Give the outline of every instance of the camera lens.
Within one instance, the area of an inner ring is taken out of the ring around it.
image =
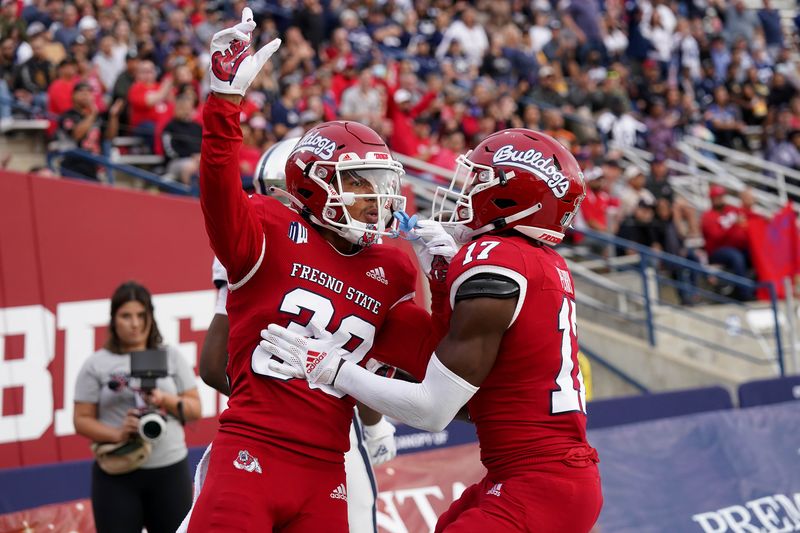
[[[145,440],[153,441],[157,440],[162,434],[165,427],[165,422],[162,416],[156,413],[149,413],[141,416],[139,423],[139,433]]]

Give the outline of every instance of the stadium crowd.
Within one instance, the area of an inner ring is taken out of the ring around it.
[[[684,239],[704,236],[700,215],[673,194],[664,160],[679,157],[674,142],[687,132],[800,170],[800,62],[797,58],[796,32],[784,33],[780,14],[765,0],[759,9],[747,9],[742,0],[560,0],[459,1],[439,0],[262,0],[251,3],[258,25],[253,38],[257,47],[280,35],[285,44],[250,90],[241,117],[243,129],[242,174],[251,174],[262,151],[278,140],[301,133],[318,122],[340,118],[359,121],[379,131],[393,150],[447,169],[455,168],[455,156],[503,127],[525,127],[547,132],[573,151],[583,167],[589,184],[581,223],[591,228],[611,232],[687,256]],[[0,129],[6,127],[15,113],[34,111],[51,119],[49,134],[100,154],[103,140],[119,135],[140,136],[151,150],[166,157],[169,176],[187,183],[196,178],[203,103],[208,89],[209,42],[214,33],[237,19],[246,2],[218,0],[119,1],[3,0],[0,20]],[[644,148],[655,156],[650,169],[624,168],[611,144]],[[98,169],[92,164],[66,160],[61,168],[94,178]]]

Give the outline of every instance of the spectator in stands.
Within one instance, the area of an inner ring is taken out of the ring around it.
[[[40,34],[31,40],[31,46],[32,54],[30,58],[19,66],[14,75],[13,89],[15,98],[27,106],[35,106],[45,110],[47,98],[47,90],[53,78],[52,65],[45,56],[45,37]]]
[[[539,79],[537,84],[535,84],[533,90],[525,97],[539,106],[548,106],[559,107],[564,104],[565,100],[564,95],[557,89],[555,71],[551,65],[544,65],[539,70],[538,75]]]
[[[620,238],[632,241],[638,244],[649,247],[660,248],[653,222],[655,204],[647,200],[640,200],[633,209],[632,213],[623,219],[621,223],[617,234]],[[617,248],[617,255],[631,255],[637,253],[634,249]]]
[[[798,94],[798,89],[793,86],[787,79],[785,74],[776,69],[774,75],[772,76],[769,90],[768,105],[771,109],[786,105]]]
[[[637,165],[631,165],[625,170],[624,175],[625,183],[620,194],[621,217],[626,218],[632,216],[641,202],[645,203],[652,208],[655,206],[655,197],[650,190],[646,189],[646,179],[642,170]]]
[[[255,171],[257,163],[264,151],[263,146],[263,139],[260,135],[268,126],[267,122],[263,116],[258,115],[253,117],[249,120],[241,123],[243,142],[239,154],[240,173],[244,176],[252,176]],[[299,136],[301,132],[299,129],[288,136]]]
[[[613,144],[619,147],[635,147],[640,143],[639,139],[646,131],[646,126],[632,115],[627,109],[627,105],[622,97],[616,95],[611,98],[610,106],[608,110],[602,113],[597,120],[598,129],[608,142],[613,142]]]
[[[107,341],[103,348],[89,356],[79,371],[75,386],[74,424],[76,432],[96,443],[140,442],[138,427],[140,408],[146,404],[162,413],[166,418],[165,427],[160,438],[150,444],[151,451],[147,459],[137,470],[121,475],[107,474],[95,463],[92,468],[92,505],[96,529],[100,533],[139,531],[145,526],[150,533],[174,533],[192,504],[192,480],[189,468],[183,423],[201,418],[201,411],[195,373],[179,351],[164,344],[155,320],[151,296],[146,288],[136,282],[128,282],[118,286],[111,299],[111,317]],[[144,350],[164,350],[167,354],[168,377],[157,378],[155,390],[138,393],[139,379],[130,377],[130,353]]]
[[[162,132],[162,144],[168,163],[167,171],[171,177],[187,185],[191,184],[193,175],[197,173],[199,166],[200,147],[202,138],[202,126],[192,119],[195,111],[195,100],[191,95],[185,94],[176,98],[173,118],[165,127]]]
[[[59,124],[59,130],[64,140],[72,141],[77,148],[95,155],[101,155],[103,151],[103,140],[110,140],[118,134],[119,122],[119,116],[123,106],[123,101],[117,101],[110,107],[106,113],[100,113],[90,86],[83,82],[79,82],[74,87],[72,94],[72,107],[62,115]],[[61,171],[68,176],[97,180],[98,165],[85,158],[73,156],[65,156],[61,163]]]
[[[593,0],[567,0],[563,4],[563,10],[560,14],[563,24],[575,37],[577,41],[577,52],[576,57],[579,62],[583,63],[591,51],[601,51],[605,62],[606,53],[601,34],[601,17],[598,3]]]
[[[747,233],[747,219],[742,210],[726,203],[725,199],[726,191],[724,187],[715,184],[711,186],[709,193],[711,202],[711,209],[703,214],[701,221],[703,235],[705,240],[705,248],[710,264],[721,264],[725,270],[742,277],[747,277],[750,266],[749,244]],[[736,292],[737,297],[742,300],[749,300],[752,295],[750,289],[738,288]]]
[[[768,159],[773,162],[796,170],[800,170],[800,129],[792,130],[771,149],[768,155]]]
[[[673,214],[677,211],[667,197],[661,197],[657,199],[653,224],[657,248],[664,252],[682,257],[693,262],[700,263],[694,250],[686,246],[683,232],[675,222]],[[696,293],[690,288],[697,285],[698,271],[670,264],[665,266],[672,278],[680,283],[676,290],[682,304],[689,305],[696,303],[698,299]]]
[[[766,43],[772,57],[777,55],[778,50],[784,46],[784,40],[783,31],[781,25],[781,17],[779,12],[771,6],[771,0],[763,0],[763,7],[759,10],[757,14],[760,21]]]
[[[736,140],[744,150],[749,150],[749,145],[744,133],[745,129],[745,125],[741,118],[741,113],[739,109],[730,102],[728,90],[724,86],[720,85],[714,89],[714,102],[707,110],[705,116],[707,127],[713,132],[716,142],[729,148],[736,148]]]
[[[156,124],[160,121],[169,113],[173,95],[173,85],[170,77],[159,84],[157,80],[156,66],[149,60],[139,61],[137,68],[135,81],[130,87],[127,97],[129,112],[129,122],[133,134],[143,138],[147,146],[153,149]]]
[[[66,48],[69,48],[74,42],[80,33],[78,26],[79,18],[79,14],[77,6],[73,3],[64,3],[62,19],[54,35],[54,39],[60,43]]]
[[[341,119],[354,121],[376,128],[384,115],[384,105],[382,93],[374,86],[372,70],[366,69],[359,74],[358,83],[345,90],[342,96],[339,112]]]
[[[605,189],[606,184],[602,167],[595,167],[585,172],[585,179],[587,187],[586,196],[581,205],[581,209],[579,215],[590,229],[606,233],[616,233],[616,220],[614,220],[613,200]]]
[[[734,0],[729,3],[724,17],[725,23],[724,35],[728,44],[732,44],[738,39],[743,39],[747,42],[752,42],[756,31],[761,27],[761,22],[756,12],[746,8],[743,0]]]
[[[130,135],[131,131],[130,126],[129,113],[130,115],[129,105],[127,101],[129,92],[131,87],[135,81],[139,63],[138,57],[136,51],[130,51],[125,54],[125,69],[117,76],[110,93],[110,97],[111,101],[123,100],[123,110],[120,117],[120,132],[124,135]],[[115,48],[115,53],[117,53],[118,48]]]
[[[67,57],[57,66],[57,77],[50,85],[47,92],[48,96],[48,111],[54,115],[59,116],[68,110],[73,107],[73,88],[79,80],[78,73],[78,65],[74,58]]]
[[[283,86],[280,99],[272,104],[270,123],[278,139],[283,139],[287,132],[299,125],[300,114],[297,106],[301,96],[301,89],[299,83],[288,83]]]
[[[11,89],[12,85],[16,59],[16,43],[13,38],[8,37],[0,40],[0,133],[3,133],[9,127],[12,120],[12,98]]]
[[[389,144],[391,148],[402,154],[412,156],[418,151],[419,139],[414,136],[414,119],[425,112],[438,95],[432,91],[425,94],[416,105],[412,104],[413,95],[408,89],[400,88],[394,92],[392,99],[388,103],[388,115],[393,125]]]
[[[574,145],[576,144],[577,138],[574,133],[566,128],[564,118],[559,109],[554,108],[544,110],[543,117],[543,125],[545,133],[557,140],[563,145],[569,149],[573,149]]]
[[[111,93],[119,77],[126,70],[125,55],[124,50],[115,50],[114,45],[114,38],[110,34],[100,38],[99,49],[92,59],[104,88],[104,93]]]
[[[483,26],[477,22],[476,10],[470,6],[465,8],[461,14],[461,18],[453,21],[445,32],[442,40],[437,47],[436,56],[441,59],[445,57],[452,43],[457,41],[469,64],[476,66],[481,64],[484,53],[489,47],[489,41]]]
[[[90,54],[94,54],[97,48],[98,24],[97,20],[91,15],[86,15],[81,18],[78,23],[79,37],[83,37],[83,41],[89,49]],[[76,41],[79,40],[76,36]]]
[[[654,155],[650,168],[650,174],[647,183],[647,187],[653,194],[656,199],[665,198],[671,202],[674,196],[674,192],[668,178],[668,169],[666,163],[666,158],[662,155]]]

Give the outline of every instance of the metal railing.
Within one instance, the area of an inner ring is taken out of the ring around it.
[[[729,177],[737,178],[743,184],[756,185],[760,190],[773,191],[773,203],[784,205],[790,197],[800,198],[800,171],[789,168],[745,152],[735,150],[691,136],[685,136],[677,145],[695,167],[708,169],[716,182]],[[800,206],[795,208],[800,211]]]
[[[638,289],[633,289],[608,277],[582,268],[580,260],[571,260],[571,268],[574,277],[611,295],[609,299],[592,297],[579,292],[577,297],[580,304],[644,329],[646,339],[651,346],[657,346],[657,336],[659,332],[679,338],[688,343],[757,365],[773,365],[781,376],[785,375],[784,348],[776,287],[770,282],[758,282],[722,271],[679,256],[669,254],[608,234],[585,229],[576,231],[586,237],[581,247],[586,248],[585,243],[604,250],[609,248],[626,250],[635,253],[638,260],[633,262],[627,260],[619,267],[615,258],[586,252],[581,254],[584,259],[591,258],[595,264],[604,264],[607,272],[634,272],[640,281]],[[710,334],[700,335],[673,327],[659,318],[660,311],[667,310],[703,327],[707,331],[729,331],[731,324],[706,312],[699,312],[692,306],[666,301],[660,294],[666,288],[711,303],[732,304],[745,311],[745,303],[702,286],[699,281],[713,279],[730,288],[752,293],[761,288],[766,293],[773,323],[774,347],[759,331],[739,326],[736,334],[755,342],[762,350],[761,356],[741,350],[729,343],[716,342]]]

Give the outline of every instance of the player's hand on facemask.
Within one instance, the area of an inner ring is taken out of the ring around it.
[[[340,347],[331,334],[326,330],[317,328],[311,322],[310,327],[315,338],[311,338],[299,333],[294,333],[283,327],[275,324],[270,324],[267,329],[261,331],[262,340],[258,348],[277,358],[281,361],[270,360],[269,368],[275,372],[290,377],[307,379],[311,383],[322,385],[332,385],[338,373],[342,358],[339,354]]]
[[[410,216],[403,212],[396,212],[394,216],[400,221],[399,227],[400,231],[406,233],[414,249],[423,272],[428,277],[437,281],[444,281],[448,265],[457,252],[459,248],[452,236],[448,233],[439,222],[432,220],[419,220],[416,215]]]
[[[211,56],[210,79],[210,85],[213,92],[228,94],[237,94],[243,96],[266,62],[280,46],[281,39],[275,39],[264,46],[254,54],[250,55],[251,35],[256,26],[251,8],[245,7],[242,12],[242,22],[232,27],[219,31],[213,36],[210,47]]]
[[[394,436],[395,432],[395,426],[382,417],[378,423],[371,426],[364,425],[363,430],[370,461],[373,466],[377,466],[394,458],[397,454],[397,449]]]

